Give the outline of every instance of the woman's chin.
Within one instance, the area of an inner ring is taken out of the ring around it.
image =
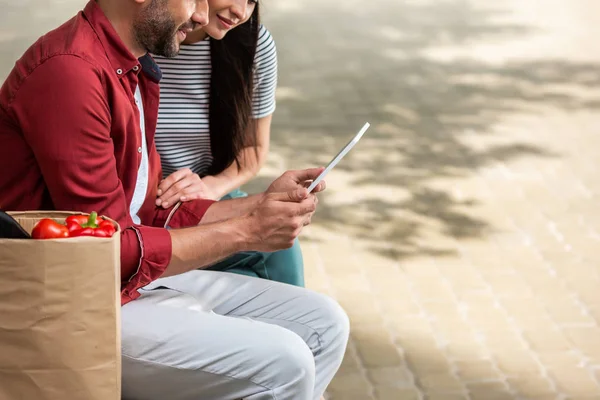
[[[217,40],[222,40],[226,35],[228,31],[219,29],[205,29],[205,31],[212,39]]]

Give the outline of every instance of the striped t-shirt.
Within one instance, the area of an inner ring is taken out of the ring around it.
[[[174,58],[154,57],[164,74],[160,84],[160,107],[155,140],[157,149],[160,154],[163,168],[163,175],[166,176],[181,168],[189,168],[194,172],[202,176],[212,164],[213,158],[211,150],[209,123],[210,78],[211,72],[210,49],[210,39],[207,39],[193,44],[182,45],[179,55]],[[267,29],[260,25],[258,44],[255,59],[254,95],[253,100],[253,117],[258,119],[272,114],[275,109],[275,93],[277,82],[277,57],[275,43]]]

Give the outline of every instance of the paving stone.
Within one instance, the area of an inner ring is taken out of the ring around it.
[[[546,396],[556,396],[551,384],[550,380],[539,374],[527,374],[523,375],[520,375],[516,377],[510,377],[507,381],[510,387],[519,395],[526,398],[534,398]]]

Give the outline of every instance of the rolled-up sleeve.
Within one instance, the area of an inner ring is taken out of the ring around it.
[[[130,276],[129,280],[123,283],[122,292],[122,304],[139,296],[137,289],[159,278],[163,274],[171,259],[172,255],[171,238],[165,226],[168,222],[169,228],[183,228],[198,225],[204,214],[215,201],[209,200],[196,200],[191,202],[179,204],[176,208],[163,209],[156,206],[153,226],[134,226],[126,229],[125,235],[134,232],[137,237],[137,242],[133,240],[122,241],[122,246],[129,246],[123,250],[122,262],[129,266],[136,266],[128,271],[126,276]]]
[[[172,244],[169,232],[165,228],[142,226],[132,226],[124,230],[121,243],[122,249],[121,259],[122,265],[122,286],[121,290],[122,296],[122,304],[139,297],[138,289],[159,278],[163,274],[170,262],[172,254]]]
[[[121,180],[119,179],[111,134],[111,116],[103,85],[101,71],[88,61],[74,55],[60,55],[48,59],[24,79],[10,104],[10,111],[19,123],[23,134],[34,154],[55,209],[60,210],[89,212],[96,211],[117,221],[121,227],[121,262],[122,304],[138,297],[137,289],[162,275],[171,260],[172,246],[169,232],[164,228],[148,226],[135,226],[129,214],[129,207]]]

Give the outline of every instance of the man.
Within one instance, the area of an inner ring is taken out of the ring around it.
[[[147,52],[170,56],[177,54],[181,42],[196,24],[207,24],[207,0],[91,0],[79,15],[38,40],[18,61],[0,91],[0,203],[8,210],[52,209],[96,212],[117,219],[122,229],[122,300],[123,396],[129,399],[191,400],[204,399],[318,399],[339,368],[345,349],[349,331],[347,316],[334,301],[308,290],[232,274],[198,270],[241,250],[273,251],[289,247],[316,209],[316,197],[302,186],[322,170],[291,171],[274,181],[265,193],[244,199],[219,202],[203,201],[189,202],[164,211],[154,205],[161,170],[153,139],[157,117],[160,71]]]

